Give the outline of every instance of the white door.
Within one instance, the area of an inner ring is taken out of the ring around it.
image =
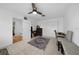
[[[31,22],[27,20],[24,20],[23,23],[23,39],[26,40],[30,40],[31,38]]]

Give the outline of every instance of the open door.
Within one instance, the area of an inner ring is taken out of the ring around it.
[[[21,19],[13,18],[13,43],[15,43],[19,41],[23,40],[23,33],[22,35],[23,31],[23,21]]]

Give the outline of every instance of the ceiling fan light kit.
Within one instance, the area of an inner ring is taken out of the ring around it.
[[[34,10],[33,14],[37,14]]]

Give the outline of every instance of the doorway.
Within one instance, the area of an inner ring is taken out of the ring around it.
[[[23,33],[22,35],[23,31],[23,21],[21,19],[13,18],[13,31],[12,29],[13,33],[13,43],[15,43],[19,41],[23,40]]]

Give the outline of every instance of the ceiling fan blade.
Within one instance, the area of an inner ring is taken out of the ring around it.
[[[37,11],[36,12],[42,16],[46,16],[41,13],[42,12]]]
[[[42,13],[38,11],[36,11],[37,13],[41,15]]]
[[[34,13],[32,12],[34,11],[27,13],[29,14]]]

